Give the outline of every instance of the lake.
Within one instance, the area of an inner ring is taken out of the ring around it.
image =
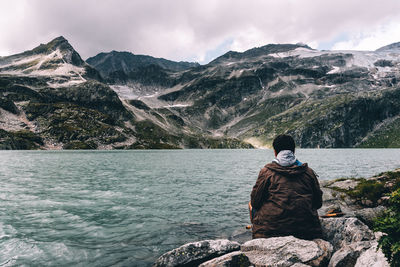
[[[0,266],[28,265],[51,266],[149,266],[161,254],[185,243],[204,239],[227,238],[240,231],[249,223],[247,205],[252,187],[261,168],[273,159],[273,150],[150,150],[146,151],[0,151]],[[366,177],[400,167],[400,149],[300,149],[295,153],[300,161],[309,163],[322,180],[344,177]]]

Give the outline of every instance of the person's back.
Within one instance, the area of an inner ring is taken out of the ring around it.
[[[319,186],[318,180],[312,169],[296,160],[294,156],[294,141],[290,136],[282,135],[276,138],[274,142],[274,149],[276,154],[276,158],[273,163],[268,164],[261,170],[256,183],[253,188],[251,195],[251,205],[255,212],[252,212],[253,234],[253,238],[264,238],[276,236],[281,236],[292,235],[299,238],[308,239],[320,238],[322,235],[321,225],[318,217],[317,210],[322,204],[322,192]],[[279,141],[281,141],[281,145],[279,147]]]

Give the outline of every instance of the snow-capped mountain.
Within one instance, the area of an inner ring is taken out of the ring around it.
[[[0,58],[0,73],[4,75],[31,77],[47,77],[49,78],[48,82],[50,86],[64,86],[81,83],[86,81],[88,77],[95,78],[99,77],[97,72],[85,62],[64,37],[61,36],[46,44],[42,44],[31,50],[15,55]]]

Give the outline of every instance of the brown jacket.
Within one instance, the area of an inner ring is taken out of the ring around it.
[[[252,221],[253,225],[253,238],[262,238],[292,235],[299,238],[306,239],[320,238],[322,235],[321,225],[318,217],[317,211],[322,205],[322,192],[319,186],[318,180],[312,169],[308,167],[306,163],[299,166],[295,165],[287,167],[283,167],[276,163],[269,163],[260,172],[251,194],[251,206],[256,210]]]

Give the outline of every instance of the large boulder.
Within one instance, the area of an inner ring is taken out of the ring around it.
[[[297,263],[299,267],[299,264],[303,264],[311,266],[326,266],[333,250],[332,245],[328,242],[320,239],[312,240],[314,241],[299,239],[289,235],[285,237],[279,237],[255,239],[247,242],[241,246],[241,250],[249,259],[252,264],[256,266],[279,266],[283,267],[288,266],[292,266]]]
[[[350,245],[345,245],[335,252],[330,259],[328,267],[341,267],[354,266],[357,260],[361,253],[370,248],[373,241],[360,241],[362,242],[357,242],[349,244]]]
[[[323,232],[324,239],[330,242],[333,246],[335,251],[339,250],[340,248],[355,242],[364,241],[369,241],[375,239],[374,233],[366,225],[356,218],[328,218],[326,219],[321,219],[321,224]]]
[[[239,243],[223,239],[218,240],[207,240],[196,242],[186,244],[180,247],[166,253],[160,256],[156,261],[153,267],[169,266],[167,267],[178,266],[196,266],[204,262],[209,260],[231,252],[236,251],[240,249]]]
[[[363,252],[357,260],[354,266],[355,267],[366,267],[364,266],[373,267],[389,267],[389,262],[388,264],[387,260],[381,250],[381,249],[377,250],[377,242],[375,241],[369,249]]]

